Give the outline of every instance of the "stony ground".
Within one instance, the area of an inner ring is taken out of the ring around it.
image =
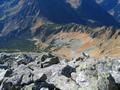
[[[43,52],[41,53],[26,53],[28,54],[23,53],[19,53],[15,54],[11,53],[0,53],[0,90],[120,90],[120,58],[114,58],[106,57],[99,59],[92,58],[87,55],[83,52],[83,57],[78,57],[74,58],[70,61],[50,53]]]

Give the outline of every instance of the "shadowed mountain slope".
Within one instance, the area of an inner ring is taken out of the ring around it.
[[[73,7],[73,2],[72,3],[68,0],[9,0],[4,0],[0,1],[0,43],[0,48],[8,46],[11,43],[15,44],[16,47],[17,42],[22,42],[18,45],[21,45],[23,41],[24,42],[31,42],[32,38],[34,38],[33,34],[40,29],[41,31],[41,26],[43,26],[46,24],[51,24],[49,23],[59,24],[63,25],[64,24],[74,23],[81,24],[94,27],[97,26],[105,25],[108,26],[113,26],[118,27],[119,25],[119,23],[109,14],[103,9],[93,0],[77,0],[77,1],[81,3],[77,4],[77,8]],[[54,33],[54,31],[51,31],[50,33]],[[49,28],[47,25],[46,26],[46,28]],[[48,32],[47,36],[49,33],[49,31],[45,31]],[[76,4],[76,3],[74,3],[75,6]],[[75,1],[76,1],[76,0],[72,0]]]
[[[112,15],[116,20],[116,21],[120,22],[120,0],[95,0],[99,5],[100,7],[101,5],[101,9],[102,8]]]

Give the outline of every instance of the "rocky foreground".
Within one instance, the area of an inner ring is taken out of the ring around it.
[[[46,53],[34,53],[26,54],[20,53],[16,54],[6,53],[0,53],[0,90],[120,90],[120,58],[114,59],[106,57],[102,59],[98,60],[93,58],[88,57],[88,56],[83,54],[83,55],[82,59],[81,57],[74,58],[73,60],[67,60],[59,57],[49,53],[44,52]]]

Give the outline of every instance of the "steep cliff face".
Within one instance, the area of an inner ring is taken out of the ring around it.
[[[19,30],[19,31],[30,28],[32,26],[36,19],[40,18],[45,20],[50,21],[54,23],[70,23],[72,22],[82,24],[89,24],[93,22],[97,22],[100,25],[113,25],[117,26],[119,24],[114,20],[115,19],[111,16],[97,5],[93,0],[90,0],[89,2],[86,0],[77,0],[77,1],[77,3],[72,2],[70,2],[70,0],[61,0],[62,1],[56,0],[51,0],[53,1],[47,0],[13,0],[9,1],[7,0],[3,0],[1,1],[0,2],[0,27],[1,35],[5,35],[12,31],[20,29]],[[76,10],[73,6],[70,6],[74,4],[74,6],[77,4]],[[76,0],[71,0],[72,1],[76,1]]]
[[[0,24],[1,30],[0,30],[2,34],[3,35],[7,34],[12,31],[15,30],[19,29],[20,32],[20,29],[26,29],[27,27],[31,27],[34,22],[35,19],[44,17],[45,18],[48,20],[49,20],[56,23],[67,23],[74,22],[78,23],[76,22],[82,23],[82,21],[79,16],[79,19],[78,17],[74,11],[71,7],[61,0],[62,1],[54,0],[51,1],[47,0],[34,0],[36,1],[30,0],[12,0],[10,1],[6,0],[2,0],[0,4]]]
[[[38,0],[35,1],[31,0],[9,0],[11,1],[5,0],[0,6],[1,6],[0,8],[2,16],[1,14],[1,16],[0,23],[3,23],[1,24],[0,25],[1,25],[2,29],[1,27],[2,32],[1,30],[2,35],[7,34],[12,31],[20,29],[19,30],[19,31],[22,30],[27,29],[25,28],[31,27],[32,24],[35,18],[36,20],[37,16],[38,18],[39,12],[40,11],[38,7],[39,7]]]

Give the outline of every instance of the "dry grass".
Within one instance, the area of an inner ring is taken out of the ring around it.
[[[103,35],[103,37],[101,36],[103,38],[92,39],[92,37],[91,39],[89,35],[85,33],[74,32],[64,33],[62,32],[56,35],[57,37],[55,38],[59,39],[63,39],[68,38],[71,40],[75,40],[74,39],[78,40],[78,39],[82,41],[83,43],[82,45],[78,46],[67,46],[67,45],[60,48],[53,52],[56,53],[58,55],[59,55],[68,59],[71,59],[72,57],[79,56],[82,51],[83,53],[83,51],[93,47],[96,47],[90,51],[90,56],[92,57],[99,58],[103,56],[117,57],[120,56],[120,37],[116,38],[118,39],[112,38],[108,40],[105,39],[106,35]],[[72,52],[73,48],[75,51],[73,56],[73,50]]]

